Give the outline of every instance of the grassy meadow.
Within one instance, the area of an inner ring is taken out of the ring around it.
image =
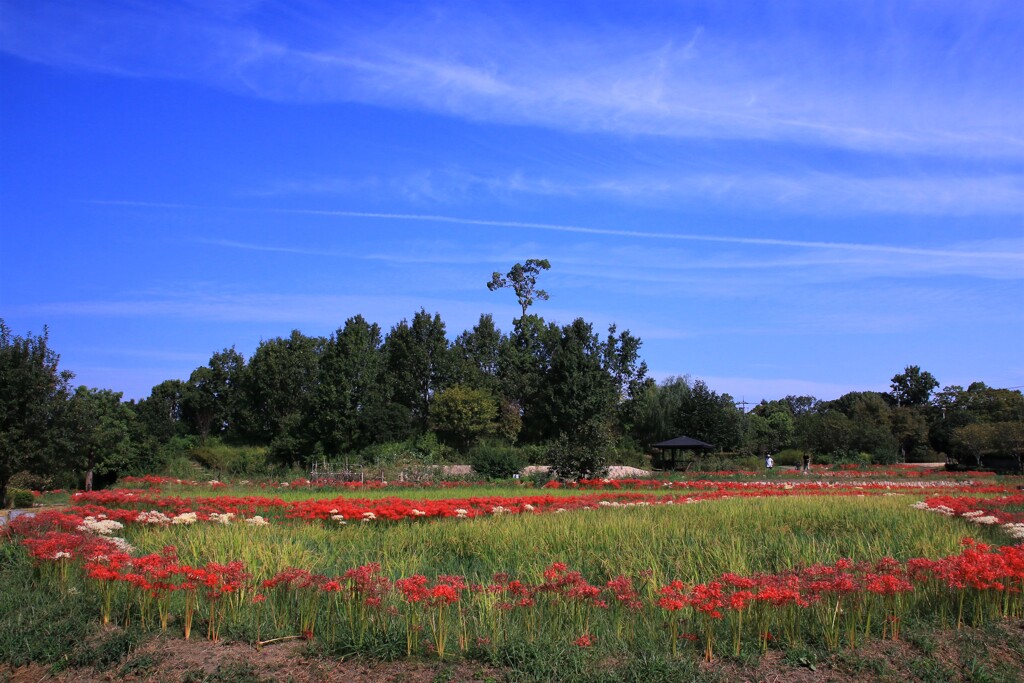
[[[460,574],[475,582],[486,582],[499,571],[535,581],[550,562],[563,562],[595,582],[652,569],[659,578],[701,582],[723,573],[772,573],[845,557],[864,562],[882,558],[937,557],[957,551],[962,537],[970,535],[998,543],[1000,530],[978,528],[965,522],[924,514],[909,507],[915,499],[909,496],[874,497],[717,499],[686,505],[572,511],[564,514],[499,516],[463,520],[446,519],[397,524],[375,523],[274,525],[256,529],[240,525],[129,527],[125,537],[142,552],[155,552],[167,545],[176,545],[182,560],[192,564],[239,559],[265,578],[288,567],[302,567],[329,575],[375,561],[388,576]],[[431,499],[440,492],[411,491],[403,495],[411,500]],[[500,489],[472,490],[473,495],[499,495]],[[286,496],[305,499],[310,492],[288,492]],[[555,491],[569,497],[574,491]]]
[[[844,656],[869,642],[896,642],[904,634],[923,637],[938,630],[979,629],[1022,617],[1021,590],[1024,586],[1021,555],[1004,525],[972,523],[966,516],[929,513],[911,506],[929,496],[851,482],[833,495],[802,495],[789,483],[751,484],[752,498],[722,488],[722,496],[689,503],[571,508],[571,499],[619,492],[561,488],[540,490],[520,484],[342,490],[260,488],[256,485],[172,486],[143,500],[111,503],[109,519],[129,519],[163,497],[177,502],[179,516],[191,503],[201,516],[195,523],[127,523],[116,532],[133,549],[118,560],[106,550],[82,565],[77,546],[61,560],[61,533],[73,536],[75,520],[103,509],[80,498],[34,532],[43,544],[49,533],[59,543],[40,551],[16,531],[2,547],[0,606],[21,605],[17,614],[0,615],[0,626],[37,637],[30,647],[0,635],[0,661],[51,661],[64,648],[77,653],[84,633],[106,633],[112,661],[153,635],[264,644],[303,637],[316,656],[477,662],[496,667],[512,680],[617,680],[631,670],[642,680],[714,680],[717,665],[752,666],[769,652],[824,659]],[[508,500],[542,494],[565,499],[569,509],[439,518],[293,519],[280,512],[289,505],[330,500],[411,505],[496,497]],[[268,524],[252,525],[241,515],[219,523],[207,511],[248,495],[280,501]],[[1019,582],[1006,591],[979,584],[955,591],[951,572],[984,574],[996,565]],[[1016,480],[1002,479],[985,489],[949,489],[968,509],[992,496],[1012,494]],[[61,630],[53,627],[55,604],[74,614]],[[1016,516],[1023,501],[1007,500],[1004,510]],[[785,489],[785,496],[760,495],[761,487]],[[964,546],[965,537],[985,545]]]

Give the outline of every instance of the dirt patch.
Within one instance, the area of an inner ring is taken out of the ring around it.
[[[115,681],[129,683],[156,681],[176,682],[227,681],[261,682],[292,681],[296,683],[316,683],[336,681],[347,683],[431,683],[440,680],[456,683],[497,683],[505,679],[500,672],[472,662],[447,663],[414,661],[385,662],[318,658],[308,655],[305,642],[295,641],[267,646],[260,650],[238,643],[212,644],[204,640],[186,641],[182,639],[156,637],[135,650],[119,664],[104,672],[81,668],[50,674],[50,667],[34,664],[16,668],[0,664],[0,683],[39,683],[44,680],[65,683],[95,683]]]
[[[507,679],[502,670],[467,661],[446,663],[418,660],[383,662],[360,659],[347,660],[314,656],[302,640],[269,645],[258,651],[242,643],[212,644],[206,641],[155,636],[105,672],[84,668],[50,674],[50,667],[35,664],[14,669],[0,663],[0,683],[40,683],[45,680],[63,683],[137,682],[242,683],[289,681],[308,683],[339,681],[346,683],[434,683],[501,683]],[[829,654],[818,650],[785,651],[771,650],[759,657],[750,657],[743,662],[722,658],[700,667],[713,680],[743,683],[872,683],[879,681],[910,683],[1024,680],[1024,620],[1007,620],[984,628],[927,632],[898,641],[871,640],[854,649]]]

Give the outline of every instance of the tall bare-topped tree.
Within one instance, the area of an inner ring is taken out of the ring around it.
[[[536,280],[541,271],[550,269],[550,262],[546,259],[528,259],[525,264],[516,263],[507,274],[503,275],[495,270],[487,287],[491,292],[503,288],[511,288],[515,292],[522,309],[523,317],[527,316],[527,308],[536,301],[545,301],[549,299],[549,295],[545,290],[536,288]]]

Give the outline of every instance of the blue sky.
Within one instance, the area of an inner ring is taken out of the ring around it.
[[[889,378],[911,363],[932,372],[942,384],[1024,386],[1024,5],[1019,2],[591,2],[339,3],[335,2],[0,0],[0,317],[19,335],[49,325],[52,345],[80,383],[115,389],[137,399],[162,379],[184,378],[215,351],[234,344],[248,358],[261,340],[301,331],[326,336],[358,312],[387,329],[420,308],[440,312],[452,337],[489,311],[505,331],[519,311],[512,294],[485,289],[491,273],[532,257],[552,261],[541,283],[552,295],[534,311],[564,324],[581,315],[601,330],[611,321],[639,336],[653,377],[688,374],[748,402],[805,392],[828,400],[850,390],[888,390]]]

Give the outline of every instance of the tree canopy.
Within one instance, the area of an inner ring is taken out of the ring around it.
[[[492,278],[487,284],[488,289],[492,291],[504,288],[512,288],[522,309],[522,316],[526,316],[528,308],[536,301],[545,301],[549,299],[549,295],[545,290],[536,288],[537,278],[542,271],[550,269],[550,262],[546,259],[528,259],[525,264],[516,263],[509,272],[503,275],[497,271],[492,274]]]

